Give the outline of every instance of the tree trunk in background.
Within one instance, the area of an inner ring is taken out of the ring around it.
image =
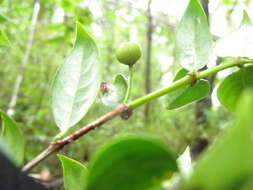
[[[112,27],[111,30],[110,42],[108,43],[107,44],[107,48],[106,48],[108,53],[107,54],[106,72],[107,70],[106,75],[107,77],[109,72],[110,74],[111,72],[111,66],[114,61],[114,56],[115,58],[114,51],[114,32],[115,34],[114,29],[114,23],[110,23],[112,24],[111,27]]]
[[[147,42],[146,59],[145,77],[145,92],[150,94],[152,86],[151,85],[151,65],[152,47],[152,43],[153,25],[153,20],[151,10],[151,4],[152,0],[149,0],[148,2],[147,15],[148,19],[147,30]],[[149,119],[149,113],[150,105],[148,102],[145,106],[145,110],[144,112],[145,116],[145,120],[148,121]]]
[[[198,127],[202,127],[206,128],[208,127],[207,118],[205,111],[206,109],[210,109],[212,105],[211,98],[211,96],[209,96],[201,100],[196,103],[195,112],[195,116],[196,124]],[[190,150],[192,159],[194,160],[205,150],[208,145],[208,139],[205,138],[200,136],[197,136],[193,141],[190,146]],[[209,10],[208,8],[209,0],[201,0],[201,3],[207,17],[209,23]],[[209,76],[208,80],[210,83],[211,89],[211,93],[213,89],[213,85],[216,75],[214,75],[210,77]],[[206,67],[202,68],[204,69],[208,68]]]
[[[15,109],[17,102],[18,97],[21,85],[24,78],[25,70],[27,65],[29,61],[29,58],[30,56],[33,43],[34,35],[36,27],[36,25],[40,8],[40,0],[35,0],[33,13],[32,18],[31,27],[30,25],[30,30],[26,47],[25,52],[23,57],[22,62],[19,69],[19,72],[14,85],[12,94],[11,98],[7,112],[10,115],[14,115],[15,113]]]
[[[211,97],[209,96],[205,98],[196,103],[195,114],[196,121],[197,125],[206,124],[206,116],[204,112],[204,111],[206,108],[210,108],[212,106],[211,101]],[[201,0],[201,3],[207,17],[209,23],[209,10],[208,8],[209,0]],[[209,81],[211,86],[211,91],[212,93],[212,88],[215,77],[212,77],[212,78],[211,82],[209,79],[211,78],[208,78]],[[208,67],[206,66],[204,69],[205,69]]]
[[[9,12],[12,8],[12,0],[9,0],[8,3],[8,10]]]
[[[108,39],[107,48],[107,57],[106,70],[105,77],[108,76],[108,73],[111,73],[111,68],[113,61],[114,63],[115,57],[114,51],[115,35],[115,23],[114,19],[107,19],[107,23],[105,23],[106,34],[107,34],[109,41]],[[104,6],[105,8],[105,12],[107,12],[115,10],[118,5],[118,1],[114,1],[113,4],[114,5],[113,8],[110,8],[109,4],[107,2]]]

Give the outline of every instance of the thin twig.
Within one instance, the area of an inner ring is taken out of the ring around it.
[[[191,84],[192,78],[188,75],[183,78],[178,80],[167,86],[157,90],[130,102],[126,105],[121,105],[112,111],[99,118],[93,122],[85,126],[79,130],[64,138],[52,144],[36,157],[25,165],[22,170],[26,172],[30,170],[42,161],[53,153],[61,149],[66,145],[74,141],[90,131],[98,127],[117,116],[120,115],[125,119],[127,119],[132,115],[132,110],[144,104],[154,100],[184,86]],[[240,60],[232,63],[222,64],[217,66],[203,71],[199,73],[197,77],[200,79],[214,74],[225,69],[245,64],[253,64],[253,60]]]
[[[63,139],[49,145],[49,147],[45,149],[45,150],[32,160],[25,165],[22,169],[22,171],[28,172],[30,170],[43,160],[49,156],[53,153],[58,151],[64,147],[66,145],[74,141],[90,131],[100,126],[106,122],[110,120],[116,116],[126,112],[126,113],[129,112],[130,107],[129,107],[125,105],[121,105],[112,111],[99,118],[93,122],[89,124],[88,124],[79,130],[64,138]]]

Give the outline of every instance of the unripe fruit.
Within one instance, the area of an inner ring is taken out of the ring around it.
[[[136,43],[132,42],[125,42],[120,45],[116,51],[116,57],[118,61],[129,66],[131,66],[135,64],[141,56],[141,50],[140,46]]]

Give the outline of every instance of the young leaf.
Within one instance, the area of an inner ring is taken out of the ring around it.
[[[85,190],[86,177],[87,173],[87,168],[83,165],[75,160],[74,160],[62,155],[58,155],[58,157],[60,160],[63,168],[64,178],[64,186],[65,190]]]
[[[206,16],[203,9],[200,4],[199,0],[191,0],[186,10],[178,27],[176,37],[176,56],[180,64],[186,69],[192,71],[196,71],[204,67],[209,61],[211,56],[212,50],[212,38],[210,33],[208,24]]]
[[[5,33],[1,30],[0,31],[0,46],[10,46],[10,43],[8,38]]]
[[[126,80],[124,76],[120,74],[118,74],[114,79],[113,84],[114,85],[110,86],[108,91],[107,93],[106,91],[101,100],[103,103],[104,104],[108,106],[115,106],[123,102],[125,96],[127,91],[127,87],[128,85]]]
[[[251,91],[246,93],[241,97],[242,101],[240,101],[240,108],[237,113],[237,121],[234,126],[228,129],[227,133],[223,137],[219,142],[215,145],[204,155],[197,165],[195,171],[187,183],[187,189],[219,190],[227,190],[229,189],[238,190],[243,188],[240,188],[246,185],[250,185],[248,182],[251,182],[251,187],[246,189],[252,189],[253,187],[252,181],[253,171],[253,167],[252,163],[253,157],[253,141],[252,137],[253,127],[253,119],[252,115],[253,109],[253,98],[252,100],[253,92]]]
[[[172,92],[168,93],[166,101],[167,101],[167,109],[175,109],[191,103],[195,101],[199,100],[206,97],[209,94],[210,90],[210,86],[208,81],[201,79],[196,84],[192,86],[190,85],[179,88],[179,89]],[[174,79],[174,81],[178,80],[183,77],[188,73],[188,71],[184,69],[181,69],[177,74]]]
[[[121,189],[122,190],[133,190],[148,189],[161,182],[164,178],[169,177],[178,170],[175,156],[167,148],[167,147],[152,139],[141,137],[125,137],[114,140],[99,151],[93,159],[88,174],[87,189],[92,190],[102,189],[115,190]]]
[[[65,61],[60,67],[56,75],[52,88],[52,107],[54,118],[57,124],[61,131],[65,131],[80,121],[87,112],[93,103],[97,95],[99,88],[101,75],[100,72],[100,65],[98,59],[98,53],[96,45],[94,41],[86,31],[80,23],[77,23],[77,28],[76,39],[74,47],[72,51]]]
[[[20,128],[16,123],[15,121],[10,118],[7,114],[0,110],[0,114],[2,119],[2,128],[3,126],[2,133],[2,137],[1,137],[4,144],[6,146],[5,149],[9,154],[10,156],[14,161],[17,165],[21,165],[23,161],[24,157],[25,142],[23,134]]]
[[[235,111],[238,103],[241,97],[243,91],[250,88],[253,88],[253,66],[249,66],[247,67],[241,68],[240,70],[231,74],[223,80],[219,87],[217,91],[217,95],[220,102],[230,111]]]

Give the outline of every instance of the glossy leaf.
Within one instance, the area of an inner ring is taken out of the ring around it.
[[[209,93],[210,91],[210,87],[209,82],[203,79],[200,79],[194,86],[190,85],[182,87],[172,92],[168,93],[166,101],[167,105],[167,109],[175,109],[191,103],[206,97]],[[181,69],[177,74],[174,79],[174,81],[178,80],[183,77],[188,73],[188,71],[184,69]]]
[[[196,71],[202,68],[207,65],[210,59],[212,51],[212,38],[210,33],[208,24],[206,16],[203,9],[200,4],[199,0],[191,0],[182,18],[177,30],[176,37],[176,56],[181,66],[188,70],[192,71]]]
[[[5,33],[1,30],[0,31],[0,46],[10,46],[10,43],[8,38]]]
[[[217,95],[219,100],[227,109],[231,111],[235,111],[238,103],[244,90],[248,89],[249,88],[253,88],[253,66],[247,66],[249,67],[242,68],[238,71],[231,74],[225,78],[219,86],[219,87],[217,91]]]
[[[123,102],[125,96],[127,91],[127,87],[128,85],[126,80],[124,76],[120,74],[118,74],[114,79],[113,84],[111,86],[110,85],[107,93],[106,91],[101,100],[102,100],[103,104],[107,105],[108,106],[115,106]]]
[[[16,123],[15,121],[10,118],[7,114],[0,110],[0,114],[2,119],[2,125],[3,127],[1,139],[4,144],[5,148],[4,149],[8,152],[10,156],[14,161],[17,165],[21,165],[23,161],[24,157],[25,142],[23,134],[20,128]]]
[[[58,155],[58,157],[60,160],[63,168],[64,178],[64,186],[65,190],[85,190],[86,177],[87,173],[87,168],[83,165],[75,160],[74,160],[62,155]]]
[[[100,71],[100,65],[98,59],[98,53],[96,45],[94,41],[86,31],[80,23],[77,23],[77,28],[76,39],[74,47],[72,51],[65,61],[60,67],[56,75],[55,79],[53,83],[52,92],[52,107],[54,118],[57,124],[61,131],[65,131],[75,124],[81,120],[83,116],[87,113],[89,109],[95,100],[99,89],[101,76]]]
[[[177,171],[177,165],[175,157],[167,148],[167,147],[154,140],[149,138],[135,137],[125,137],[114,140],[102,148],[95,156],[92,161],[88,175],[88,180],[87,189],[92,190],[130,190],[134,190],[147,189],[160,183],[165,178],[169,178],[172,174],[172,173]]]
[[[252,137],[253,131],[253,119],[252,115],[253,109],[253,101],[252,97],[253,95],[252,91],[242,96],[242,101],[240,101],[240,108],[237,113],[237,121],[234,126],[228,129],[225,135],[204,155],[197,165],[195,171],[188,182],[185,189],[192,189],[215,190],[236,189],[234,190],[245,189],[245,186],[249,187],[249,183],[251,180],[251,188],[246,189],[253,189],[252,183],[253,167],[252,163],[253,157],[253,141]]]

